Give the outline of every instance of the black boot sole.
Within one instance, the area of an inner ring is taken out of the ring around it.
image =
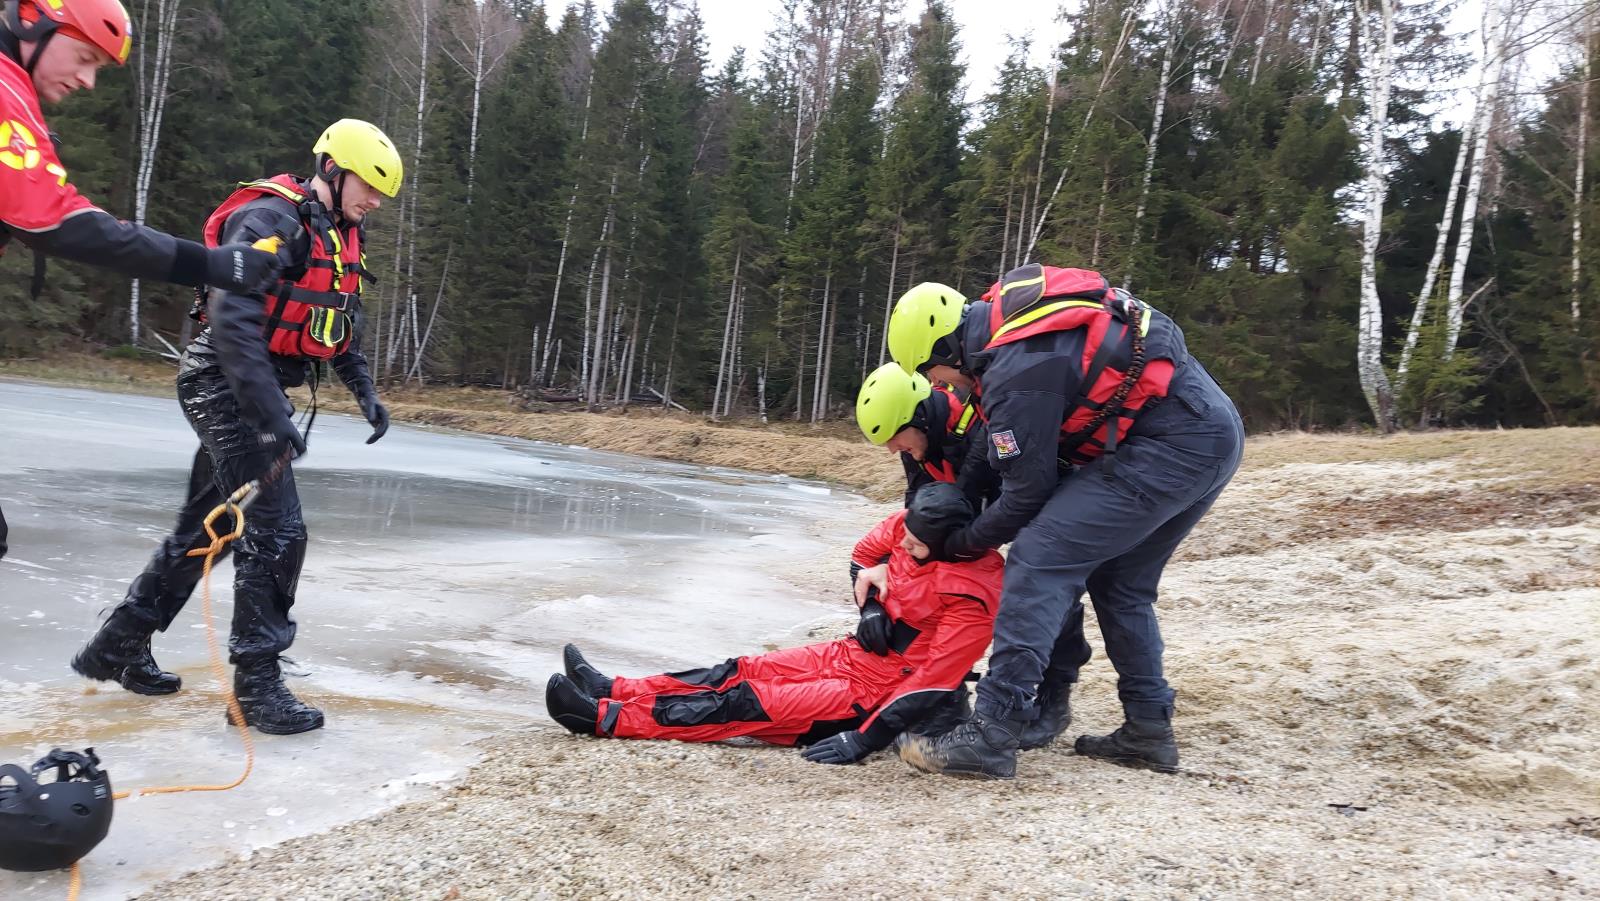
[[[302,734],[324,728],[325,720],[319,717],[314,724],[302,726],[281,726],[274,724],[261,724],[250,722],[247,716],[244,724],[264,734],[279,736]],[[225,718],[229,725],[236,726],[242,725],[235,718],[231,710],[225,712]]]
[[[1098,760],[1133,769],[1142,769],[1165,774],[1175,774],[1179,772],[1179,766],[1156,763],[1139,757],[1122,755],[1116,756],[1106,756],[1091,754],[1086,754],[1075,750],[1076,754],[1092,760]]]
[[[85,662],[81,654],[71,660],[71,669],[82,677],[96,681],[113,682],[130,692],[144,696],[161,696],[177,693],[182,687],[181,677],[173,686],[155,686],[141,683],[126,681],[121,677],[121,671],[117,669],[92,667]]]

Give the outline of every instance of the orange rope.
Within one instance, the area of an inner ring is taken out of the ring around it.
[[[161,794],[226,791],[237,787],[246,781],[253,769],[254,759],[253,742],[232,685],[222,661],[212,617],[211,572],[216,559],[227,545],[242,536],[244,527],[244,508],[258,486],[254,481],[242,487],[208,514],[203,524],[210,541],[207,547],[187,551],[189,557],[205,556],[202,581],[202,613],[206,631],[210,669],[220,684],[227,706],[229,722],[237,727],[245,750],[246,760],[243,772],[231,783],[218,785],[187,785],[154,787],[117,792],[112,796],[115,800]],[[72,868],[67,901],[77,901],[81,885],[80,866],[75,863]],[[232,515],[235,528],[229,533],[218,536],[213,523],[224,514]]]

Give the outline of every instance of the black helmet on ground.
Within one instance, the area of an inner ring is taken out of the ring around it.
[[[109,832],[113,809],[112,791],[108,776],[101,768],[92,747],[80,753],[55,749],[31,766],[31,772],[11,763],[0,767],[0,869],[27,872],[44,871],[69,867],[96,847]],[[54,781],[38,782],[38,777],[52,768],[56,771]]]
[[[968,500],[955,485],[947,483],[931,483],[918,490],[909,505],[904,522],[906,529],[918,540],[929,547],[930,560],[942,560],[945,541],[950,535],[971,523],[974,514]]]

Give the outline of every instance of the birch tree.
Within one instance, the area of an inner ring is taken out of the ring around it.
[[[1477,94],[1472,156],[1470,161],[1461,216],[1461,224],[1446,295],[1447,328],[1445,350],[1447,356],[1453,353],[1459,339],[1464,309],[1463,290],[1487,163],[1490,133],[1506,62],[1505,50],[1514,20],[1510,0],[1488,0],[1483,29],[1485,43],[1480,80]]]
[[[1383,223],[1383,211],[1387,190],[1387,168],[1386,145],[1390,96],[1393,84],[1396,0],[1357,0],[1361,60],[1367,72],[1366,85],[1367,114],[1365,147],[1364,210],[1362,233],[1360,308],[1357,335],[1357,363],[1362,389],[1378,427],[1387,434],[1396,428],[1394,398],[1383,363],[1383,315],[1377,288],[1377,255]]]
[[[134,192],[135,223],[145,225],[148,211],[151,185],[169,93],[173,46],[180,0],[153,0],[143,0],[139,9],[141,24],[144,29],[134,76],[139,107],[138,134],[139,157],[136,168]],[[140,343],[141,280],[136,278],[131,281],[129,306],[130,344],[136,346]]]

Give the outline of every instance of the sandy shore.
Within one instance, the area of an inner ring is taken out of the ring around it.
[[[1130,771],[1073,756],[1069,744],[1023,755],[1016,781],[985,784],[918,775],[886,752],[857,767],[818,767],[784,749],[610,741],[570,736],[530,710],[528,728],[481,743],[483,761],[459,784],[430,799],[164,884],[142,897],[157,899],[473,899],[675,897],[1006,897],[1539,898],[1600,896],[1600,479],[1588,470],[1600,456],[1600,429],[1447,434],[1376,441],[1298,436],[1252,440],[1244,472],[1167,572],[1162,607],[1185,771],[1176,777]],[[1097,655],[1075,697],[1075,733],[1111,729],[1118,720],[1111,667]],[[811,591],[839,594],[845,547],[779,565],[786,578]],[[839,512],[864,527],[887,508],[858,505]]]

